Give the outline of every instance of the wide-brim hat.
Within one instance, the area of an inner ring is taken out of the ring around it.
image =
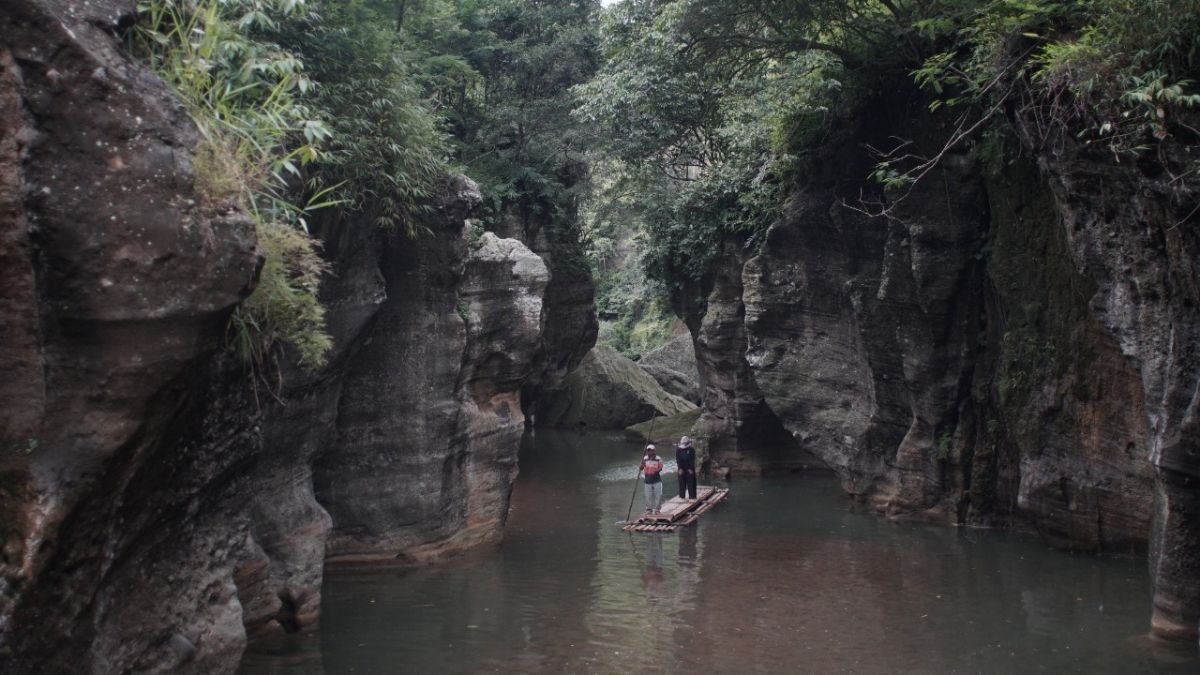
[[[681,437],[680,442],[680,447],[690,447],[692,444],[692,439],[685,435]]]

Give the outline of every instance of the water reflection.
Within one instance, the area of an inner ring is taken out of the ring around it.
[[[642,538],[645,542],[645,556],[644,569],[642,575],[643,587],[648,598],[655,599],[658,595],[665,576],[663,572],[663,534],[650,534]]]
[[[693,526],[669,535],[624,533],[613,524],[626,517],[640,445],[618,436],[539,433],[523,451],[506,539],[500,551],[448,565],[409,572],[327,580],[322,627],[318,638],[298,638],[282,650],[308,662],[251,656],[244,671],[294,673],[407,672],[614,672],[645,671],[931,673],[958,672],[1198,672],[1195,656],[1164,658],[1143,642],[1149,604],[1144,560],[1100,559],[1049,551],[1036,540],[1009,533],[891,523],[854,510],[828,475],[737,481],[730,498]]]

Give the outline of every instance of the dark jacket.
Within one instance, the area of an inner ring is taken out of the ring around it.
[[[676,456],[677,466],[680,471],[695,469],[695,449],[692,445],[688,447],[676,446]]]

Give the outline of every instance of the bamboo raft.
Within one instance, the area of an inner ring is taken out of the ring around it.
[[[622,530],[642,532],[672,532],[681,527],[692,524],[704,513],[726,498],[729,489],[709,486],[698,486],[696,500],[689,500],[673,497],[662,504],[659,514],[643,514],[635,521],[622,524]]]

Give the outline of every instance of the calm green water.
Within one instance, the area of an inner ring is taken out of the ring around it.
[[[1010,533],[891,523],[853,508],[830,476],[814,475],[736,481],[730,499],[681,532],[667,535],[627,534],[613,525],[628,509],[639,446],[620,436],[537,433],[524,450],[505,542],[499,550],[432,569],[326,579],[321,631],[294,637],[275,650],[247,655],[244,673],[720,672],[891,673],[1200,673],[1200,662],[1192,655],[1157,652],[1146,639],[1150,595],[1144,560],[1104,559],[1050,551],[1035,538]]]

